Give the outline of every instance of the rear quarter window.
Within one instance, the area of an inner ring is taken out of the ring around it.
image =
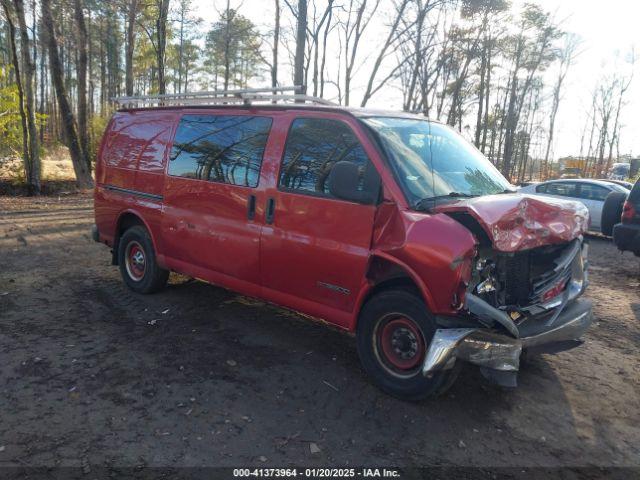
[[[589,200],[604,201],[608,195],[612,191],[607,188],[600,185],[585,183],[580,184],[580,191],[579,198]]]
[[[160,115],[156,112],[121,112],[116,115],[112,124],[103,153],[103,160],[107,166],[125,169],[139,169],[155,173],[162,173],[164,169],[164,155],[171,133],[175,119],[175,115]]]

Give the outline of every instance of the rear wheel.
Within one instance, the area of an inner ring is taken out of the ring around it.
[[[434,373],[424,377],[421,371],[429,345],[436,329],[435,323],[422,299],[417,295],[405,290],[390,290],[379,293],[366,303],[362,310],[358,323],[357,336],[358,351],[363,367],[380,389],[392,395],[405,400],[419,400],[444,393],[451,386],[457,375],[459,368]]]
[[[152,241],[146,229],[141,226],[135,226],[126,230],[120,239],[118,252],[119,268],[124,281],[131,290],[144,294],[156,292],[165,286],[170,272],[159,267],[157,263]]]
[[[605,235],[612,236],[614,225],[621,222],[621,217],[624,203],[627,197],[627,194],[620,192],[611,192],[606,198],[603,206],[601,218],[601,232]]]

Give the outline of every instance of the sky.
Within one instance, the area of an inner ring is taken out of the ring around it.
[[[626,67],[623,60],[633,45],[640,56],[640,0],[528,0],[537,3],[555,16],[563,30],[577,34],[581,39],[580,53],[566,79],[563,98],[557,118],[553,158],[579,154],[580,138],[591,107],[592,92],[602,75]],[[640,156],[640,60],[636,65],[636,75],[627,96],[627,102],[621,116],[622,129],[619,153]],[[263,31],[268,31],[273,21],[273,0],[232,0],[231,4],[239,9],[240,13],[252,20]],[[194,0],[195,14],[204,20],[207,30],[225,6],[227,0]],[[389,87],[372,98],[368,106],[372,108],[401,109],[402,97],[397,88]],[[359,72],[354,81],[356,104],[360,98],[357,91],[366,84],[369,59],[375,52],[366,52],[366,41],[362,51],[362,60]],[[371,23],[368,35],[371,40],[384,34],[386,20],[382,14]],[[511,0],[515,9],[522,5],[526,0]],[[553,67],[547,74],[550,82],[554,78]],[[288,79],[288,70],[281,67],[283,76]],[[382,0],[382,5],[390,4],[390,0]],[[265,75],[264,86],[270,82]],[[329,64],[328,69],[337,68]],[[287,55],[286,51],[282,51],[282,55]]]

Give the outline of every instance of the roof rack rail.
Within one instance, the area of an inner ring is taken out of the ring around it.
[[[111,99],[119,108],[145,108],[169,106],[206,105],[235,105],[240,104],[248,106],[257,103],[307,103],[331,106],[335,106],[334,103],[320,98],[298,93],[304,90],[298,86],[243,89],[220,91],[196,92],[188,93],[136,96],[127,96]]]

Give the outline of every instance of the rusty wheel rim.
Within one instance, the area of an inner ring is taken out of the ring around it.
[[[425,357],[426,350],[424,337],[420,328],[411,318],[398,314],[389,316],[380,321],[375,333],[376,352],[380,362],[387,370],[396,375],[403,376],[413,376],[419,371]]]
[[[141,281],[144,277],[146,270],[146,256],[143,247],[137,241],[132,241],[127,246],[125,253],[125,264],[128,275],[135,281]]]

